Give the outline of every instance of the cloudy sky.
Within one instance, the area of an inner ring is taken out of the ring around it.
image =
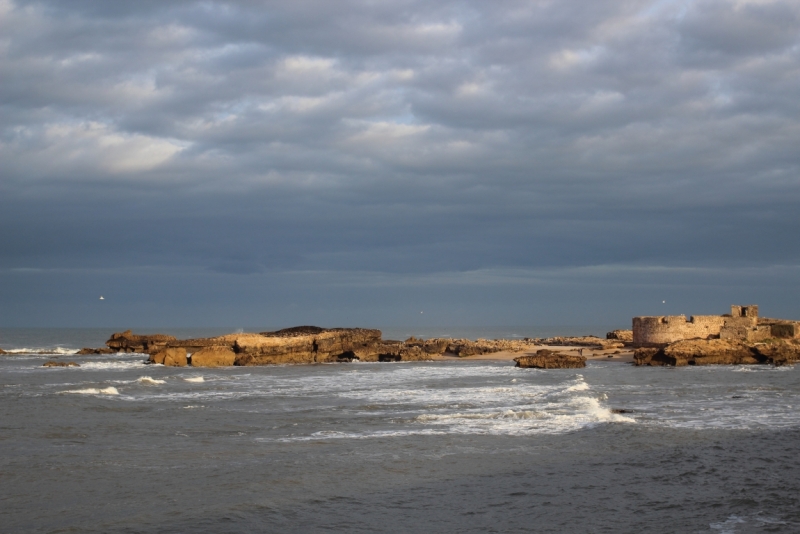
[[[793,0],[497,0],[342,0],[240,1],[126,0],[0,0],[0,326],[218,326],[559,325],[627,325],[632,315],[672,313],[721,313],[732,303],[759,303],[763,315],[800,318],[800,2]]]

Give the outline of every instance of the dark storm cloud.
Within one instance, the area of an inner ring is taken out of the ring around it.
[[[7,282],[33,284],[37,268],[57,280],[101,268],[126,280],[125,269],[148,268],[148,281],[158,287],[170,283],[152,273],[202,270],[222,276],[280,277],[311,272],[303,283],[322,288],[353,272],[356,280],[389,280],[401,286],[408,276],[430,286],[482,272],[469,280],[492,286],[535,279],[574,287],[577,279],[612,287],[592,269],[611,269],[622,283],[632,268],[656,286],[671,275],[678,285],[702,284],[686,268],[708,268],[724,280],[726,269],[757,269],[734,275],[739,288],[778,267],[786,280],[800,260],[797,242],[800,157],[800,6],[789,1],[642,1],[366,2],[0,1],[0,267]],[[205,306],[219,305],[219,296],[209,296]],[[553,278],[552,268],[573,274]]]

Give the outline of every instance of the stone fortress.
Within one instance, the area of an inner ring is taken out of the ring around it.
[[[773,338],[786,339],[800,339],[800,321],[795,321],[765,318],[759,318],[757,305],[731,305],[731,314],[719,315],[699,315],[691,316],[688,321],[684,315],[670,316],[648,316],[634,317],[632,321],[634,347],[662,347],[668,344],[687,339],[719,339],[738,340],[746,342],[758,342]]]

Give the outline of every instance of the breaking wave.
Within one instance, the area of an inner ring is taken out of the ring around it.
[[[96,395],[119,395],[119,391],[115,387],[111,386],[106,388],[87,388],[76,390],[69,390],[60,392],[60,393],[73,394]]]
[[[167,382],[164,380],[158,379],[154,379],[148,376],[141,376],[137,381],[142,384],[151,385],[155,385],[164,384]]]

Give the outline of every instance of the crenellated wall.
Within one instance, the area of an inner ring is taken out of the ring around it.
[[[756,342],[771,338],[800,338],[800,322],[775,319],[759,319],[758,305],[732,305],[730,315],[691,316],[688,321],[684,315],[672,316],[645,316],[633,318],[633,346],[638,347],[656,347],[686,339],[703,339],[716,338]]]
[[[685,339],[699,338],[704,339],[719,336],[726,318],[720,315],[700,316],[692,316],[688,321],[684,315],[676,316],[649,316],[633,318],[633,343],[635,347],[659,346]]]

